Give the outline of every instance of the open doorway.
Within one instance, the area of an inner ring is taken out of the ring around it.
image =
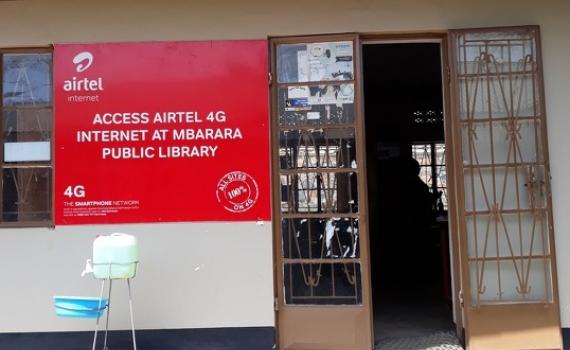
[[[441,44],[437,42],[397,42],[393,43],[365,43],[362,50],[363,65],[370,234],[372,293],[376,344],[386,344],[399,339],[422,338],[452,334],[454,330],[453,321],[448,225],[447,214],[448,210],[444,131]]]

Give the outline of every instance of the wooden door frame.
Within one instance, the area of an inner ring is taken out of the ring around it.
[[[366,240],[367,246],[369,241],[368,220],[368,186],[366,176],[366,143],[364,129],[365,125],[363,83],[362,46],[367,43],[376,42],[380,43],[399,42],[403,43],[426,42],[436,42],[440,45],[442,77],[442,88],[446,150],[447,154],[446,169],[448,176],[448,198],[450,204],[448,213],[449,223],[449,231],[452,254],[450,258],[451,272],[453,280],[453,305],[456,318],[456,327],[457,335],[462,339],[464,332],[461,287],[461,269],[459,255],[459,224],[457,208],[457,199],[455,182],[458,181],[454,172],[454,137],[451,125],[451,94],[449,75],[448,30],[438,31],[395,33],[355,33],[269,37],[269,55],[271,74],[275,75],[276,54],[275,50],[276,44],[291,43],[301,40],[308,42],[315,42],[322,41],[325,36],[327,40],[334,41],[347,34],[356,34],[355,48],[359,53],[355,58],[355,78],[357,78],[356,95],[361,97],[355,100],[356,118],[355,123],[360,132],[356,140],[358,146],[363,150],[360,154],[362,159],[357,159],[361,167],[363,175],[359,177],[359,198],[361,202],[361,210],[360,224],[366,229],[361,231],[361,238]],[[277,97],[276,90],[271,86],[271,118],[270,122],[272,142],[272,190],[274,209],[273,231],[274,293],[276,343],[278,344],[280,329],[278,312],[280,304],[279,292],[282,288],[283,279],[279,270],[281,265],[280,248],[277,233],[280,229],[280,223],[275,218],[280,217],[280,185],[278,181],[278,170],[279,158],[275,151],[279,146],[279,137],[278,128],[273,117],[277,111]],[[371,301],[371,281],[369,273],[367,277],[363,275],[362,289],[370,300],[370,327],[373,327],[373,305]],[[361,251],[361,262],[370,270],[370,251]],[[272,77],[272,85],[276,78]]]
[[[374,43],[380,44],[399,43],[425,43],[434,42],[440,45],[441,60],[443,109],[446,153],[446,166],[448,189],[448,219],[449,235],[452,253],[449,261],[451,268],[450,274],[453,282],[452,289],[452,305],[455,316],[456,334],[463,341],[465,329],[463,313],[463,300],[461,288],[461,277],[462,273],[460,259],[460,234],[459,225],[461,221],[459,217],[457,198],[457,185],[459,180],[455,172],[456,152],[454,144],[457,140],[453,132],[451,112],[452,104],[450,77],[448,38],[448,30],[442,31],[414,32],[410,33],[380,33],[374,34],[368,33],[360,35],[362,45]]]

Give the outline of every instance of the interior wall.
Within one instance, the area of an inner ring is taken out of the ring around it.
[[[570,183],[566,180],[570,170],[570,164],[567,160],[570,100],[568,96],[570,77],[567,61],[570,56],[570,2],[563,0],[505,0],[501,1],[415,0],[370,0],[311,2],[297,0],[274,2],[260,0],[191,2],[182,0],[103,0],[95,1],[49,0],[0,1],[0,47],[44,46],[56,42],[87,42],[264,38],[268,36],[349,32],[398,32],[444,30],[450,28],[537,24],[541,26],[550,148],[554,215],[562,321],[563,327],[570,327],[570,219],[566,213],[570,208]],[[50,296],[62,293],[92,294],[98,287],[96,281],[78,277],[85,258],[90,255],[90,244],[96,233],[115,231],[135,232],[140,239],[143,261],[140,274],[135,280],[136,315],[138,326],[147,328],[207,327],[273,324],[271,237],[270,225],[258,226],[254,223],[238,224],[181,224],[62,227],[54,229],[0,229],[0,273],[4,277],[0,295],[0,305],[4,316],[0,318],[0,332],[91,329],[92,323],[54,319]],[[114,327],[125,326],[124,320],[118,320]],[[244,273],[249,283],[243,283]]]

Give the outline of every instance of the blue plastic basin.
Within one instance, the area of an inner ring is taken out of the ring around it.
[[[101,317],[108,305],[108,298],[88,297],[64,296],[54,296],[54,302],[56,311],[56,315],[64,317],[93,318]]]

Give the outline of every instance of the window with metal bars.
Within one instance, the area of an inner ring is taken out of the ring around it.
[[[52,113],[53,109],[52,54],[50,49],[0,50],[0,66],[1,90],[0,111],[2,118],[0,128],[3,140],[0,146],[2,157],[0,164],[2,179],[1,183],[0,220],[3,225],[39,226],[51,224],[52,220],[52,141]]]

